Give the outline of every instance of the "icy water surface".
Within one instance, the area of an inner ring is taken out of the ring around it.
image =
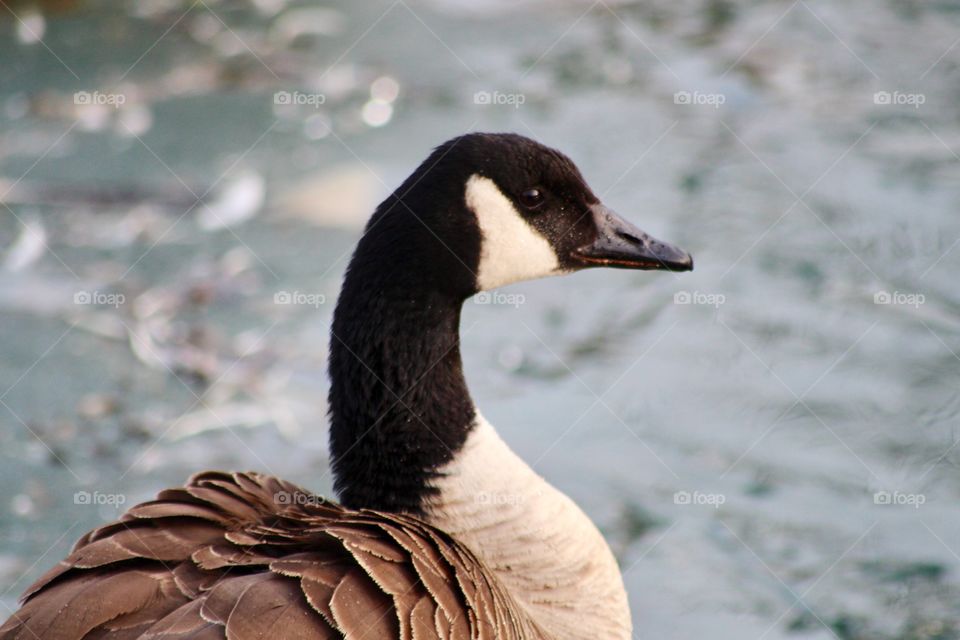
[[[82,532],[202,468],[257,469],[330,493],[325,418],[327,327],[343,270],[363,219],[435,145],[467,130],[514,130],[566,150],[606,202],[645,229],[692,251],[697,261],[692,275],[598,271],[511,287],[466,304],[462,330],[467,379],[486,416],[537,470],[576,499],[607,533],[622,562],[638,638],[942,639],[960,637],[960,447],[956,447],[960,388],[960,162],[960,6],[952,2],[873,1],[533,3],[400,2],[324,4],[263,0],[247,3],[154,1],[17,3],[0,21],[0,325],[3,337],[0,365],[0,602],[9,608],[30,581],[57,561]]]

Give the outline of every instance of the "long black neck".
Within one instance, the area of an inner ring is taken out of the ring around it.
[[[337,492],[344,506],[421,514],[424,502],[433,492],[431,481],[462,446],[474,422],[475,411],[463,374],[459,345],[460,309],[465,298],[473,293],[476,278],[468,264],[476,265],[479,258],[479,232],[462,212],[435,210],[437,201],[457,203],[463,192],[439,193],[434,186],[427,192],[403,187],[382,205],[371,220],[350,263],[334,316],[330,347],[330,378],[331,454]],[[460,184],[464,181],[432,181],[432,184]]]

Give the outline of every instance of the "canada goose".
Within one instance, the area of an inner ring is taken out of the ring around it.
[[[79,539],[72,553],[27,590],[22,607],[0,629],[0,640],[292,639],[631,638],[631,623],[625,590],[615,559],[598,530],[574,502],[548,484],[511,451],[473,405],[462,373],[458,329],[462,303],[473,294],[518,281],[596,266],[683,271],[693,269],[691,256],[642,232],[601,204],[567,156],[519,135],[475,133],[443,143],[373,214],[352,258],[334,316],[330,352],[331,453],[339,506],[278,478],[252,473],[204,472]]]

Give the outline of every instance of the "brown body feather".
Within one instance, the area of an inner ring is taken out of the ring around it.
[[[480,560],[458,541],[416,518],[366,510],[352,510],[330,503],[283,480],[254,473],[206,472],[193,477],[185,487],[163,491],[156,500],[133,507],[118,520],[80,538],[72,553],[25,591],[23,605],[0,629],[0,640],[315,640],[331,638],[368,639],[536,639],[544,635]]]

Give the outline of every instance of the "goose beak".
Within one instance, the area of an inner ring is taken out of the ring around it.
[[[571,256],[585,267],[594,266],[604,266],[618,268],[646,270],[691,271],[693,267],[693,259],[688,253],[677,247],[653,238],[605,206],[599,203],[591,206],[591,212],[597,231],[597,237],[592,243],[574,250]]]

